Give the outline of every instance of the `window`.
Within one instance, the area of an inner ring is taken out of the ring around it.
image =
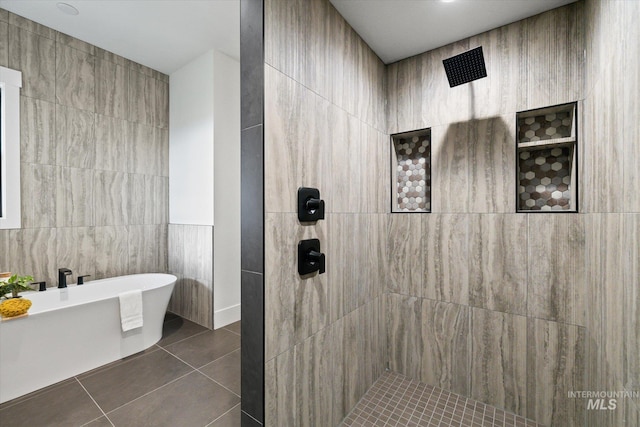
[[[21,228],[20,179],[20,97],[19,90],[22,84],[21,79],[21,72],[0,66],[0,229]]]

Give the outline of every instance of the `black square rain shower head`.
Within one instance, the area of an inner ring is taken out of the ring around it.
[[[450,87],[453,87],[473,81],[487,76],[482,48],[481,46],[466,52],[443,60],[443,64],[446,72]]]

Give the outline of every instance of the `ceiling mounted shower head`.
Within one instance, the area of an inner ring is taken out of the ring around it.
[[[454,87],[463,84],[482,78],[487,77],[486,69],[483,54],[481,46],[466,52],[443,60],[443,64],[446,72],[450,87]]]

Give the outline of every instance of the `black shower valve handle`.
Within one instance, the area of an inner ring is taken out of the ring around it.
[[[324,201],[316,198],[311,197],[306,200],[305,206],[308,212],[313,212],[319,209],[324,208]]]
[[[313,222],[324,219],[325,215],[325,202],[321,199],[319,190],[315,188],[301,187],[298,190],[297,198],[298,218],[301,223],[309,222]]]
[[[318,267],[319,274],[321,274],[325,273],[325,254],[318,252],[314,250],[310,250],[307,254],[307,260],[309,260],[310,264],[315,265],[319,266]]]
[[[320,242],[318,239],[308,239],[299,241],[298,246],[298,272],[301,276],[305,276],[317,272],[321,274],[325,273],[325,254],[321,253]]]

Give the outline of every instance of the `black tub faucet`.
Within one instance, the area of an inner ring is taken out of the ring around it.
[[[58,270],[59,274],[58,288],[66,288],[67,286],[66,280],[66,276],[72,274],[71,270],[67,268],[61,268]]]

